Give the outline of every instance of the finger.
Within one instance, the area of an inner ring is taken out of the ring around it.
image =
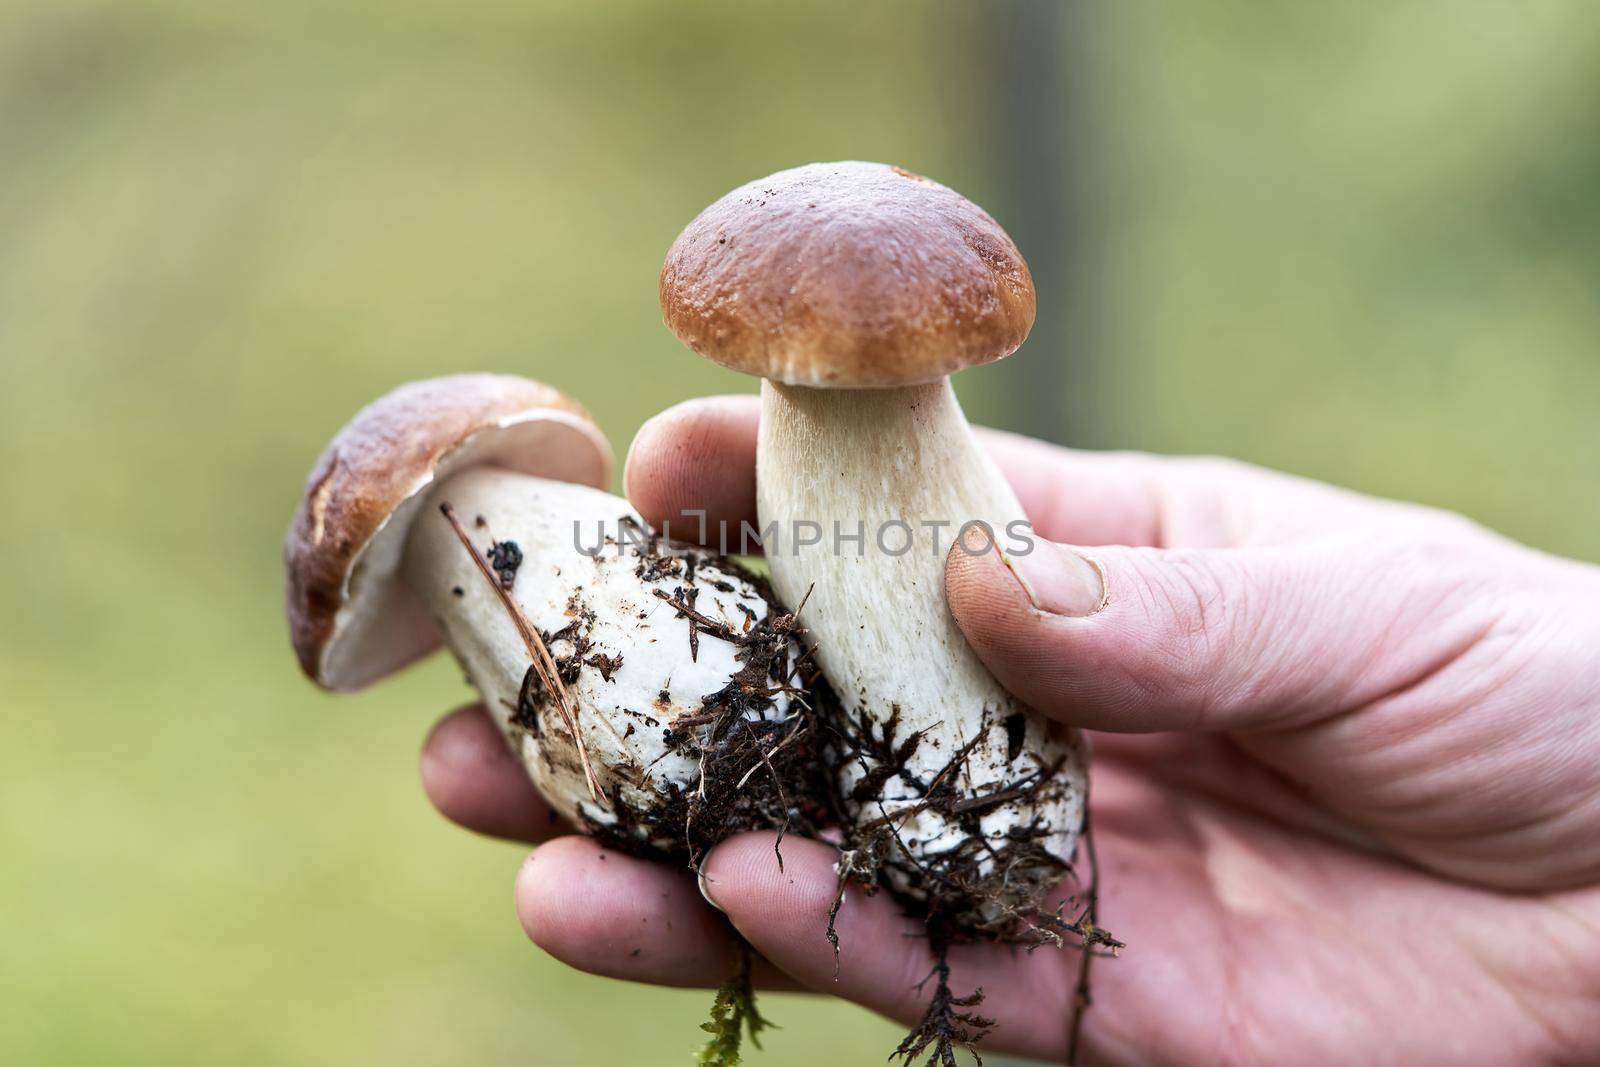
[[[736,548],[741,520],[756,524],[755,468],[759,402],[754,396],[720,396],[683,402],[655,416],[641,427],[628,450],[623,479],[625,493],[649,524],[679,540],[718,545],[718,530],[728,530],[726,541]]]
[[[1280,541],[1359,522],[1389,521],[1402,507],[1234,461],[1204,457],[1162,457],[1133,452],[1090,452],[1062,448],[1013,434],[980,428],[974,432],[1013,488],[1035,529],[1045,538],[1080,544],[1117,544],[1152,547],[1215,547]],[[643,425],[630,448],[624,475],[625,492],[646,520],[658,528],[669,522],[675,538],[717,545],[719,529],[728,531],[723,544],[736,545],[741,522],[757,530],[755,466],[760,400],[752,396],[722,396],[681,402]]]
[[[685,401],[650,419],[639,431],[629,449],[624,476],[625,493],[647,522],[659,529],[668,522],[676,538],[717,545],[719,530],[728,531],[725,543],[736,547],[741,522],[757,529],[755,468],[760,399],[751,396],[725,396]],[[1163,461],[1145,455],[1072,452],[1006,433],[978,430],[979,439],[997,461],[1037,529],[1044,535],[1090,543],[1152,544],[1163,528],[1158,477]],[[1196,515],[1185,524],[1192,534],[1203,524]]]
[[[980,429],[976,433],[1014,488],[1035,530],[1046,539],[1081,545],[1109,544],[1163,548],[1215,548],[1288,543],[1335,531],[1391,526],[1401,518],[1449,519],[1445,513],[1375,498],[1235,460],[1206,456],[1160,456],[1143,453],[1074,450],[999,431]]]
[[[592,839],[573,835],[542,844],[523,865],[516,882],[517,915],[529,939],[547,952],[576,969],[609,977],[672,986],[716,988],[727,979],[737,961],[737,939],[727,921],[704,902],[689,871],[608,850]],[[755,960],[752,977],[761,988],[790,991],[796,985],[764,960]]]
[[[421,754],[420,770],[424,791],[439,811],[453,822],[482,834],[531,844],[571,831],[539,796],[520,761],[510,749],[500,731],[480,704],[455,710],[440,721],[428,735]]]
[[[1185,551],[1100,547],[1081,551],[1041,540],[1028,554],[1006,556],[957,544],[946,561],[946,594],[953,614],[973,648],[1007,688],[1044,713],[1087,728],[1118,732],[1177,730],[1269,730],[1303,726],[1414,684],[1484,636],[1479,612],[1437,610],[1451,599],[1455,581],[1426,579],[1416,552],[1397,552],[1358,542],[1283,548]],[[1445,573],[1431,561],[1427,573]]]
[[[707,894],[760,953],[808,989],[838,995],[908,1024],[920,1019],[933,992],[932,974],[935,962],[921,920],[907,917],[886,892],[867,896],[851,888],[835,921],[839,940],[838,957],[826,937],[828,914],[837,894],[836,850],[810,840],[784,839],[780,868],[770,833],[750,833],[734,837],[715,848],[704,863]],[[1008,1048],[1041,1049],[1059,1044],[1071,978],[1055,953],[1027,954],[996,944],[972,944],[951,949],[951,988],[958,996],[983,988],[981,1014],[995,1018],[998,1043]]]
[[[1182,522],[1184,536],[1217,536],[1218,517],[1208,503],[1221,497],[1219,491],[1204,479],[1190,479],[1191,491],[1177,494],[1179,461],[1133,452],[1093,452],[1067,449],[1005,431],[977,428],[976,435],[1009,482],[1035,531],[1045,538],[1085,544],[1121,544],[1150,546],[1162,544],[1174,519],[1168,513],[1176,502],[1190,510]]]

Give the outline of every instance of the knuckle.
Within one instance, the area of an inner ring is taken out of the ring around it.
[[[1458,547],[1469,545],[1480,548],[1484,545],[1499,540],[1498,535],[1480,523],[1458,512],[1427,505],[1408,505],[1412,510],[1423,540],[1443,546],[1448,545]]]
[[[1179,457],[1175,457],[1173,461],[1187,478],[1199,481],[1235,480],[1244,474],[1256,471],[1254,466],[1243,461],[1224,456],[1212,454],[1201,454]]]
[[[1391,546],[1376,555],[1375,564],[1381,581],[1401,590],[1426,591],[1428,596],[1397,598],[1396,604],[1433,604],[1446,609],[1475,601],[1498,579],[1505,569],[1486,557],[1485,541],[1453,535],[1445,526]]]
[[[1234,545],[1241,539],[1243,529],[1250,523],[1248,495],[1238,492],[1236,487],[1253,483],[1263,475],[1259,469],[1238,460],[1210,455],[1185,457],[1176,461],[1178,475],[1164,489],[1164,513],[1168,518],[1170,539],[1197,547]]]
[[[1154,698],[1170,701],[1176,698],[1199,714],[1212,702],[1217,681],[1212,668],[1224,643],[1234,640],[1242,620],[1251,618],[1257,583],[1249,569],[1225,553],[1194,551],[1143,553],[1135,565],[1140,572],[1151,616],[1164,621],[1152,634],[1138,668],[1138,683]]]

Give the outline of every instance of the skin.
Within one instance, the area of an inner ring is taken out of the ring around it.
[[[1129,945],[1119,960],[1096,960],[1080,1058],[1090,1064],[1592,1064],[1600,1060],[1600,568],[1536,553],[1448,513],[1370,498],[1227,461],[1069,452],[1000,433],[982,435],[1044,540],[1027,559],[950,552],[946,596],[968,640],[1003,684],[1044,713],[1094,732],[1092,812],[1103,886],[1102,922]],[[467,708],[442,720],[423,750],[423,783],[442,812],[472,830],[541,844],[517,878],[517,908],[525,931],[543,949],[587,972],[671,985],[717,985],[730,966],[730,924],[760,951],[762,985],[837,994],[908,1024],[921,1015],[929,954],[891,898],[850,893],[840,918],[840,974],[821,931],[835,882],[827,845],[789,839],[779,873],[768,834],[728,840],[704,861],[706,903],[690,874],[608,852],[554,822],[481,710]],[[625,475],[631,501],[650,522],[695,530],[685,510],[705,508],[713,536],[719,519],[754,519],[755,399],[717,398],[674,407],[640,430]],[[1080,954],[976,944],[952,952],[956,991],[980,985],[997,1026],[984,1048],[1062,1061]],[[613,930],[654,930],[640,954]]]

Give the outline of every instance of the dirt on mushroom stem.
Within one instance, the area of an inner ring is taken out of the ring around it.
[[[694,761],[699,772],[689,781],[649,777],[650,767],[609,767],[612,784],[599,791],[610,822],[579,812],[580,828],[608,846],[631,854],[682,862],[693,868],[710,848],[732,834],[747,830],[776,830],[780,836],[791,831],[814,837],[832,816],[816,753],[818,700],[826,693],[815,672],[801,661],[794,641],[801,631],[794,615],[780,610],[763,579],[729,559],[663,543],[657,535],[643,530],[644,537],[605,539],[605,549],[616,554],[654,598],[688,624],[688,657],[695,662],[701,638],[730,644],[737,667],[723,685],[703,695],[692,713],[652,720],[667,751]],[[509,595],[499,597],[507,612],[534,637],[535,652],[507,721],[509,732],[544,741],[548,723],[571,702],[564,690],[592,670],[609,683],[626,658],[625,649],[609,654],[594,649],[590,636],[599,610],[579,590],[566,600],[567,624],[555,630],[533,628]],[[757,593],[766,607],[762,616],[742,604],[742,626],[708,616],[694,609],[696,573],[722,591],[734,591],[730,578]],[[507,541],[496,541],[478,567],[486,578],[492,572],[507,591],[524,557],[516,551],[514,567],[505,568]],[[460,529],[464,552],[478,552]],[[774,716],[780,697],[785,699],[784,715]],[[553,666],[552,673],[540,669],[541,658]],[[626,514],[618,526],[637,525]]]
[[[955,1064],[958,1047],[974,1051],[996,1023],[978,1012],[985,998],[981,987],[961,997],[952,990],[948,950],[954,944],[990,940],[1018,944],[1030,951],[1043,946],[1075,946],[1083,954],[1068,1027],[1068,1064],[1075,1063],[1083,1016],[1090,1006],[1089,965],[1096,955],[1115,955],[1125,945],[1098,924],[1098,870],[1086,800],[1077,839],[1081,856],[1065,861],[1048,846],[1055,830],[1039,821],[1009,828],[999,842],[984,834],[975,817],[989,806],[1016,803],[1035,811],[1050,811],[1053,791],[1070,787],[1060,776],[1061,766],[1044,764],[975,796],[961,793],[952,783],[987,725],[980,716],[979,733],[956,752],[930,781],[918,780],[908,762],[922,740],[921,732],[903,735],[899,708],[876,716],[860,708],[846,713],[835,703],[825,705],[833,716],[826,729],[830,766],[847,759],[861,762],[863,772],[849,801],[854,807],[871,800],[891,777],[909,781],[928,807],[960,822],[968,835],[942,853],[916,855],[899,836],[899,818],[885,810],[877,820],[849,823],[840,844],[839,881],[826,932],[837,962],[841,943],[835,924],[846,893],[852,887],[870,894],[888,887],[910,915],[921,917],[934,964],[918,991],[932,983],[925,1012],[890,1056],[911,1064],[925,1054],[927,1064]],[[1071,891],[1060,894],[1052,907],[1043,907],[1037,886],[1051,878]],[[1077,858],[1087,859],[1087,873],[1079,875]]]
[[[699,778],[686,789],[665,782],[648,817],[652,828],[672,827],[678,834],[667,843],[642,824],[646,814],[612,796],[617,822],[611,826],[590,820],[584,829],[600,841],[625,851],[680,861],[695,869],[710,848],[733,834],[749,830],[775,830],[777,860],[781,865],[781,838],[790,831],[814,838],[834,819],[817,755],[818,705],[829,697],[819,677],[791,657],[792,641],[799,629],[796,617],[771,605],[770,592],[758,577],[724,558],[714,561],[721,569],[734,570],[769,596],[768,614],[743,631],[696,613],[681,585],[652,592],[691,623],[691,641],[699,642],[699,634],[734,645],[740,666],[725,686],[703,697],[697,715],[679,718],[662,730],[667,749],[699,762]],[[675,560],[701,561],[695,554],[667,558],[648,550],[640,555],[640,571],[666,583]],[[780,693],[793,697],[790,714],[778,720],[763,715]]]

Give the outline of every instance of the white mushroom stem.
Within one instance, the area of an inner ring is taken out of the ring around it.
[[[688,551],[658,544],[652,553],[631,549],[623,524],[645,525],[623,499],[583,486],[478,466],[452,476],[433,488],[409,535],[402,563],[403,574],[515,747],[545,799],[573,825],[604,829],[616,827],[666,848],[682,844],[683,827],[664,824],[653,812],[700,781],[700,765],[666,740],[666,731],[683,717],[704,717],[707,696],[723,690],[741,666],[737,647],[705,626],[696,627],[666,599],[691,595],[696,615],[741,634],[767,615],[768,603],[745,576],[724,568],[714,558],[697,557],[691,569]],[[518,714],[530,668],[536,659],[507,601],[571,675],[564,683],[577,734],[548,686],[538,685],[533,717]],[[515,542],[523,557],[508,590],[497,591],[439,508],[448,502],[481,557],[497,542]],[[793,710],[790,695],[778,692],[770,706],[755,712],[761,719],[782,720]],[[592,796],[579,747],[580,737],[603,796]],[[600,545],[601,528],[612,541]]]
[[[773,585],[782,600],[793,605],[809,594],[803,619],[821,665],[852,723],[863,714],[881,729],[898,710],[898,740],[923,733],[904,770],[851,812],[858,827],[888,817],[911,861],[896,887],[918,893],[916,871],[973,836],[953,818],[928,809],[922,792],[942,774],[966,798],[981,798],[1056,763],[1060,781],[1031,800],[997,804],[980,818],[981,835],[997,847],[1015,830],[1044,828],[1039,842],[1062,861],[1070,858],[1082,815],[1084,765],[1077,738],[1053,733],[999,685],[968,645],[947,608],[943,585],[946,553],[965,522],[986,522],[1004,549],[1025,512],[993,462],[977,444],[946,378],[932,384],[875,390],[815,389],[763,382],[758,467],[758,512],[765,537],[777,527],[779,544],[768,548]],[[848,794],[877,761],[857,755],[841,764],[841,792]],[[979,860],[980,871],[992,870],[992,857]],[[972,749],[952,767],[964,745]],[[865,544],[847,539],[864,532]]]

